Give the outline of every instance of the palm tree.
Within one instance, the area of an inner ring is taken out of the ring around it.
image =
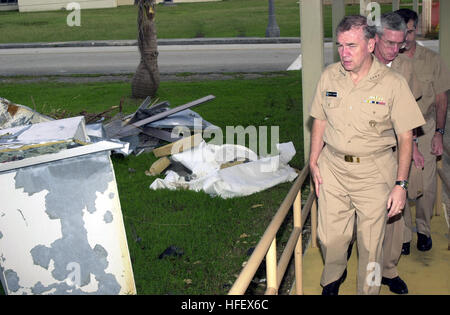
[[[138,6],[138,17],[137,21],[138,27],[138,45],[141,59],[135,74],[132,80],[132,96],[136,98],[144,98],[148,96],[154,97],[159,86],[160,78],[157,60],[158,55],[156,27],[154,22],[155,14],[156,0],[135,0],[135,2]]]

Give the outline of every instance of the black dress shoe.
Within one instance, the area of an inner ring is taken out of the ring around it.
[[[405,242],[404,244],[403,242],[401,253],[403,255],[409,255],[410,253],[410,242]]]
[[[341,277],[337,280],[323,287],[322,295],[338,295],[340,285],[345,281],[347,274],[347,269],[345,269]]]
[[[406,294],[408,293],[408,289],[406,283],[398,276],[396,277],[391,279],[383,277],[381,283],[385,285],[388,285],[391,292],[398,294]]]
[[[418,235],[417,246],[418,250],[423,251],[427,251],[431,249],[432,247],[432,241],[431,237],[427,237],[426,235],[419,233],[416,234]]]

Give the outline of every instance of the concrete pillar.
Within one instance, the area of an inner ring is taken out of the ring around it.
[[[422,20],[422,28],[421,32],[424,37],[428,32],[432,31],[431,30],[431,22],[432,4],[432,0],[422,0],[422,14],[421,12]]]
[[[440,17],[439,22],[440,23],[439,27],[439,49],[440,55],[444,60],[450,69],[450,10],[450,1],[446,0],[440,0],[440,9],[439,13]]]
[[[371,2],[373,1],[369,0],[360,0],[360,15],[367,16],[369,12],[365,9],[367,9],[367,5]]]
[[[400,0],[392,0],[392,11],[395,11],[399,9],[400,8],[399,3],[400,5]]]
[[[310,150],[310,138],[312,121],[309,115],[310,111],[310,105],[313,99],[316,87],[321,75],[324,66],[323,31],[323,11],[322,0],[300,0],[300,24],[301,32],[302,68],[302,90],[303,112],[304,157],[305,163],[308,159]]]
[[[339,55],[337,50],[336,41],[336,29],[339,23],[345,15],[345,0],[333,0],[332,5],[332,24],[333,46],[333,61],[335,62],[339,61]]]
[[[419,0],[413,0],[413,6],[412,10],[416,12],[418,15],[419,13]]]

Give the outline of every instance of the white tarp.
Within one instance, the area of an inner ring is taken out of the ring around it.
[[[187,189],[197,191],[204,191],[212,196],[218,195],[223,198],[228,198],[240,196],[246,196],[269,188],[281,183],[291,181],[297,177],[297,172],[287,164],[295,154],[295,149],[292,142],[277,145],[279,155],[268,157],[258,159],[256,153],[242,146],[236,145],[218,145],[207,144],[203,141],[200,145],[189,151],[184,152],[172,155],[172,159],[181,163],[193,172],[193,179],[189,181],[172,171],[168,171],[164,179],[157,178],[150,186],[150,189],[160,189],[165,188],[173,190],[179,188]],[[240,164],[226,168],[220,169],[220,167],[224,162],[243,159],[246,158],[249,162]]]

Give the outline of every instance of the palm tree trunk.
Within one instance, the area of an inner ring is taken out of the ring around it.
[[[157,38],[156,29],[154,21],[155,13],[154,7],[156,6],[155,0],[138,0],[138,45],[141,58],[135,74],[132,80],[132,96],[136,98],[144,98],[148,96],[155,97],[159,85],[160,79],[157,59],[158,55],[157,46]]]

